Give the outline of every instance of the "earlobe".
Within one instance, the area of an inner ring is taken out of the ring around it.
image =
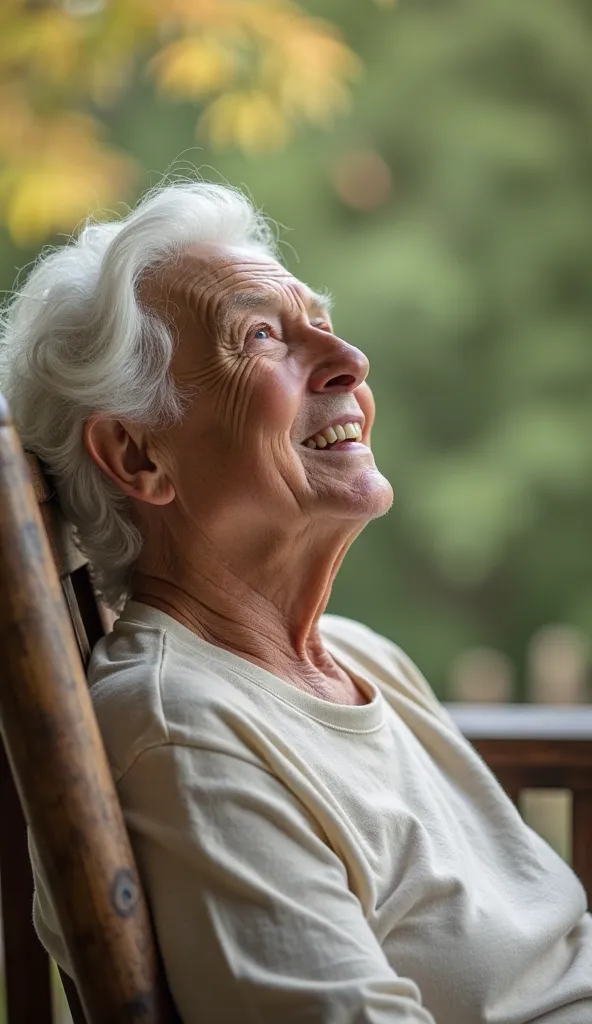
[[[163,479],[161,477],[157,482],[157,486],[148,494],[142,495],[141,499],[155,505],[165,505],[174,500],[176,492],[172,483],[167,477]]]
[[[175,498],[175,489],[163,466],[154,462],[148,455],[146,448],[147,436],[145,430],[112,417],[96,414],[85,423],[83,430],[83,442],[88,453],[98,467],[129,497],[155,505],[166,505]]]

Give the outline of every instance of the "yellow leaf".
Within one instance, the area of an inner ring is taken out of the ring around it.
[[[15,84],[11,83],[0,87],[0,156],[6,159],[15,159],[30,145],[33,139],[35,127],[35,118],[28,104],[22,91]]]
[[[96,103],[111,103],[127,86],[138,54],[155,43],[162,48],[148,65],[159,89],[170,97],[193,99],[207,96],[209,103],[199,123],[217,146],[237,146],[254,154],[283,145],[294,121],[303,117],[321,123],[348,103],[348,83],[359,71],[359,62],[332,27],[289,0],[166,0],[95,0],[81,0],[82,9],[75,0],[0,0],[0,211],[17,241],[34,241],[55,230],[69,230],[96,205],[113,203],[131,175],[132,161],[107,148],[98,138],[96,121],[63,110],[89,97]],[[61,116],[47,116],[58,104]],[[45,114],[33,109],[38,102]]]
[[[151,61],[149,67],[154,73],[158,84],[163,91],[178,98],[195,98],[224,88],[232,82],[236,69],[236,58],[234,54],[213,37],[201,36],[194,36],[175,41],[159,52]]]
[[[80,115],[67,115],[44,124],[45,133],[39,135],[37,152],[7,165],[0,174],[0,201],[9,232],[20,245],[34,243],[56,230],[72,230],[78,222],[96,208],[120,201],[122,189],[129,183],[132,172],[132,161],[102,145],[97,137],[97,126],[91,119]]]
[[[144,0],[144,4],[150,4],[155,16],[162,22],[167,21],[180,26],[210,28],[246,26],[252,28],[265,23],[276,14],[282,16],[288,11],[295,10],[294,6],[282,0],[167,0],[165,9],[162,0]]]
[[[0,37],[0,64],[10,66],[11,63],[19,67],[25,62],[28,70],[40,75],[45,79],[57,82],[66,80],[78,62],[82,42],[87,33],[87,25],[80,19],[76,19],[57,9],[25,11],[19,18],[13,19],[8,28]]]
[[[198,128],[204,130],[214,145],[221,148],[235,144],[253,154],[277,148],[287,140],[287,125],[281,111],[268,95],[258,90],[247,92],[236,91],[222,95],[209,105],[198,123]]]
[[[352,51],[339,40],[327,33],[319,34],[307,29],[286,39],[267,53],[262,64],[261,79],[269,89],[275,91],[282,107],[288,116],[303,116],[313,121],[323,122],[347,106],[349,98],[346,82],[359,74],[361,69],[360,63]]]
[[[134,69],[132,60],[121,58],[110,61],[106,60],[96,61],[87,68],[86,82],[89,95],[96,106],[100,108],[107,108],[111,106],[123,95],[130,85]]]

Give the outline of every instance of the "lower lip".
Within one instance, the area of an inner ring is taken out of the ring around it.
[[[305,450],[316,455],[330,455],[335,453],[344,452],[351,454],[358,454],[367,453],[370,451],[369,447],[362,443],[351,441],[338,441],[329,447],[312,449],[308,448],[304,445]]]

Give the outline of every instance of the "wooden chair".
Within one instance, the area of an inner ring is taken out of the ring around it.
[[[103,628],[84,558],[76,548],[48,484],[35,457],[25,458],[0,396],[0,648],[1,652],[0,725],[9,760],[0,745],[0,871],[9,1024],[52,1024],[49,962],[31,926],[32,883],[22,805],[42,859],[70,953],[76,981],[63,978],[75,1024],[159,1024],[179,1022],[166,989],[139,879],[85,684],[84,667]],[[449,705],[449,710],[515,801],[524,787],[565,787],[573,792],[573,863],[590,897],[592,893],[592,708],[487,707]]]
[[[140,881],[86,685],[84,670],[92,647],[103,631],[87,568],[35,458],[26,459],[11,423],[6,404],[0,395],[0,644],[2,659],[0,695],[1,758],[0,807],[0,877],[5,945],[6,992],[9,1024],[50,1024],[51,1014],[49,961],[32,928],[32,879],[28,860],[25,819],[35,840],[70,957],[75,979],[63,978],[75,1024],[167,1024],[178,1019],[170,1002]]]

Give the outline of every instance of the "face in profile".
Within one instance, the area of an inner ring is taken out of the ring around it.
[[[280,520],[343,519],[366,521],[387,511],[392,501],[392,488],[376,467],[369,442],[375,407],[366,378],[369,366],[363,353],[334,334],[326,298],[313,292],[273,259],[230,247],[195,247],[182,257],[165,280],[166,308],[174,309],[179,338],[171,369],[177,381],[193,397],[183,422],[170,432],[176,470],[175,486],[185,505],[220,516],[238,506],[245,517],[251,515]]]

